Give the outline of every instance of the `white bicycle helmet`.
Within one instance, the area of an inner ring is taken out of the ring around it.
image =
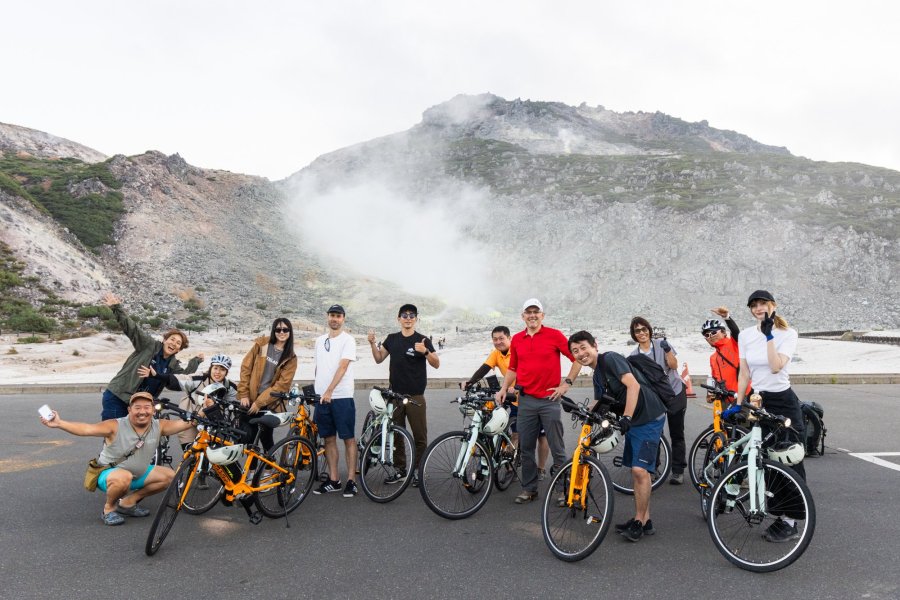
[[[598,441],[593,447],[595,451],[601,454],[609,452],[618,446],[621,437],[617,431],[613,430],[608,436]]]
[[[227,356],[223,354],[216,354],[211,358],[210,367],[217,365],[223,367],[227,370],[230,370],[232,366],[232,360]]]
[[[802,444],[798,443],[784,442],[779,442],[773,447],[768,449],[768,455],[769,459],[791,466],[798,464],[803,461],[805,454],[805,450]]]
[[[245,445],[243,444],[223,446],[217,448],[207,447],[206,451],[206,455],[210,462],[215,464],[224,465],[233,463],[240,459],[243,453]]]
[[[374,389],[370,391],[369,400],[370,406],[375,413],[381,415],[386,409],[386,403],[380,391]]]
[[[483,425],[482,430],[484,433],[491,434],[499,433],[505,429],[509,420],[509,414],[503,407],[498,407],[493,410],[490,420],[485,424]]]
[[[709,319],[702,324],[701,329],[701,333],[705,333],[706,331],[717,330],[725,330],[725,327],[720,320],[716,319]]]

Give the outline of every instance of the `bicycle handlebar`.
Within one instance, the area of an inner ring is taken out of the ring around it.
[[[321,397],[319,394],[310,394],[302,392],[298,393],[290,392],[271,392],[270,396],[278,399],[287,400],[290,402],[296,401],[313,405],[319,404]]]
[[[374,389],[380,392],[384,396],[386,396],[385,400],[394,401],[398,401],[403,404],[410,403],[420,407],[422,404],[412,399],[409,394],[400,394],[395,392],[388,388],[384,388],[377,386],[373,386]]]
[[[241,437],[245,435],[245,431],[230,426],[230,425],[201,416],[197,413],[183,409],[167,400],[164,400],[158,403],[161,407],[169,410],[176,414],[184,421],[196,421],[198,424],[215,431],[219,434],[231,437]]]
[[[736,392],[731,391],[726,388],[725,387],[724,381],[717,381],[715,386],[710,386],[703,384],[699,386],[710,391],[715,395],[726,398],[731,397],[736,399]]]

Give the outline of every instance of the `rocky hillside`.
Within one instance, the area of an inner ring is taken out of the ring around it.
[[[120,291],[132,311],[154,328],[170,325],[258,328],[279,314],[320,324],[322,308],[337,300],[346,304],[354,327],[393,326],[394,307],[408,299],[421,305],[426,332],[452,326],[479,327],[499,321],[515,324],[522,299],[534,295],[544,301],[550,321],[566,328],[623,326],[637,313],[660,325],[695,328],[718,303],[741,309],[749,292],[762,286],[775,292],[788,319],[803,329],[900,327],[900,173],[856,164],[814,162],[742,135],[656,113],[618,113],[601,108],[478,96],[459,96],[425,111],[421,123],[408,130],[326,154],[283,182],[191,166],[178,155],[105,156],[75,143],[23,128],[0,124],[0,292],[16,301],[3,304],[0,328],[48,314],[62,328],[107,315],[90,306],[106,288]]]

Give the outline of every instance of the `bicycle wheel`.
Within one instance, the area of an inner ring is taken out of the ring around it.
[[[183,508],[188,514],[197,515],[207,512],[220,500],[224,492],[224,485],[215,472],[205,454],[193,454],[194,464],[193,468],[194,474],[194,480],[183,502]]]
[[[623,455],[625,445],[624,441],[611,451],[599,455],[599,460],[608,470],[611,484],[615,490],[628,495],[633,495],[633,486],[631,468],[623,466]],[[651,487],[654,491],[665,482],[671,472],[671,445],[665,436],[661,436],[658,452],[656,473],[651,474]]]
[[[689,476],[694,487],[699,491],[703,480],[702,472],[707,463],[707,453],[714,431],[713,426],[710,425],[700,433],[691,446],[687,459]],[[725,434],[726,444],[747,434],[748,432],[745,428],[734,425],[727,425],[725,428]],[[719,452],[715,452],[710,456],[713,456]]]
[[[541,521],[544,540],[557,558],[571,562],[582,560],[594,552],[606,535],[612,519],[614,500],[609,474],[604,465],[597,458],[583,457],[583,463],[576,468],[576,481],[582,490],[575,493],[584,494],[585,504],[582,508],[580,496],[576,495],[572,506],[566,505],[574,463],[569,463],[554,476],[544,501]]]
[[[253,495],[257,506],[264,515],[271,518],[278,518],[295,510],[309,494],[314,482],[315,472],[315,449],[307,439],[299,436],[291,436],[278,441],[266,456],[288,472],[283,473],[260,462],[255,472],[252,484],[254,488],[272,486]]]
[[[716,547],[731,563],[743,569],[756,572],[770,572],[784,568],[801,556],[808,546],[814,534],[816,515],[814,503],[809,489],[797,473],[785,465],[767,459],[762,461],[762,476],[758,479],[765,485],[761,494],[766,500],[766,510],[753,514],[750,509],[750,495],[743,483],[749,476],[749,466],[745,463],[734,465],[723,475],[712,492],[708,516],[709,531]],[[794,519],[794,526],[789,526],[781,518]]]
[[[359,482],[366,496],[375,502],[384,503],[389,502],[400,496],[411,482],[412,469],[415,464],[415,448],[412,436],[406,429],[392,425],[388,430],[386,442],[395,452],[386,452],[385,460],[381,459],[381,451],[385,441],[381,431],[376,432],[366,445],[362,454],[361,474]]]
[[[371,428],[375,418],[375,413],[371,409],[366,415],[363,424],[360,435],[357,439],[358,456],[357,463],[356,473],[361,474],[362,464],[363,452],[374,432]]]
[[[506,440],[501,438],[498,454],[497,466],[494,472],[494,476],[493,481],[495,486],[499,491],[503,491],[507,489],[515,479],[519,477],[519,471],[521,460],[518,449]]]
[[[182,462],[165,492],[160,503],[149,531],[145,546],[145,552],[149,557],[156,553],[169,533],[183,505],[182,500],[187,490],[188,494],[193,483],[192,473],[194,468],[195,456],[190,456]]]
[[[316,469],[316,480],[323,482],[329,479],[329,474],[327,462],[324,449],[324,440],[320,436],[316,435],[315,441],[316,459],[315,463]]]
[[[461,476],[454,471],[461,451],[464,452],[468,442],[468,432],[456,431],[444,434],[433,441],[426,450],[421,460],[421,476],[419,490],[425,503],[433,512],[447,519],[461,519],[472,515],[484,505],[491,493],[493,476],[492,461],[490,455],[480,441],[476,441],[471,453],[466,457]]]

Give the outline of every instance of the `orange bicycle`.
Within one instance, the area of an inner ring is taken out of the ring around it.
[[[316,470],[315,478],[324,481],[328,476],[328,472],[324,449],[324,441],[319,435],[317,426],[307,406],[311,408],[319,403],[321,396],[315,393],[314,385],[303,386],[302,390],[295,384],[288,393],[272,392],[271,397],[285,400],[289,407],[297,406],[296,411],[289,427],[288,436],[300,436],[305,438],[312,444],[316,451],[316,458],[315,462]]]
[[[286,517],[308,496],[313,483],[315,470],[315,450],[307,439],[299,436],[288,436],[278,442],[265,454],[256,446],[259,437],[252,443],[235,443],[244,435],[244,431],[223,422],[211,420],[169,404],[165,406],[183,419],[197,421],[199,432],[163,496],[149,532],[145,547],[148,556],[156,553],[171,530],[175,520],[183,508],[194,484],[199,480],[197,464],[203,457],[208,460],[216,476],[224,484],[224,502],[229,505],[235,500],[239,500],[252,524],[259,524],[264,516],[271,518]],[[274,428],[288,423],[293,417],[293,413],[266,413],[249,422],[263,427]],[[250,509],[254,504],[258,511]]]
[[[700,386],[710,391],[713,397],[712,403],[713,411],[713,423],[701,432],[692,444],[687,459],[689,476],[694,486],[699,492],[712,487],[704,476],[704,470],[712,458],[716,456],[732,441],[740,438],[748,433],[747,429],[733,423],[725,422],[721,417],[722,412],[735,397],[735,393],[726,389],[724,381],[717,381],[711,378],[706,384]],[[718,460],[722,463],[717,466],[714,472],[716,476],[720,475],[728,466],[723,458]]]

